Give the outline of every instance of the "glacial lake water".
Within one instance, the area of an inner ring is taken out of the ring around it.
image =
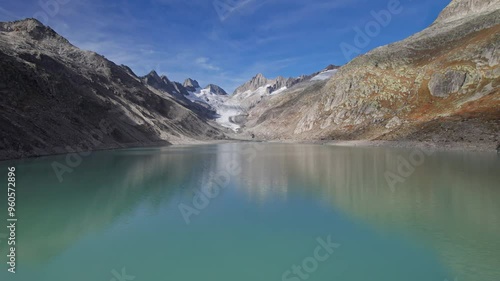
[[[267,144],[238,143],[212,145],[133,149],[97,152],[67,163],[65,155],[0,163],[2,186],[7,186],[7,165],[16,166],[16,259],[16,274],[8,273],[6,227],[0,228],[0,280],[41,281],[149,281],[156,280],[194,281],[203,280],[226,281],[306,280],[371,281],[500,281],[500,157],[495,154],[463,152],[421,152],[409,149],[344,147],[296,144]],[[7,201],[4,187],[0,204],[0,220],[7,226]],[[72,169],[59,178],[52,168],[55,162]]]

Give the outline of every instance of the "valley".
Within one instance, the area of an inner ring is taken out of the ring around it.
[[[500,53],[500,3],[496,1],[454,0],[428,28],[402,41],[377,48],[341,66],[330,65],[314,73],[288,78],[280,76],[270,80],[260,73],[230,93],[213,83],[202,88],[196,80],[188,78],[181,84],[153,71],[144,76],[137,76],[128,66],[118,65],[94,52],[81,50],[47,26],[34,19],[0,23],[0,106],[1,112],[0,159],[19,158],[80,151],[142,146],[238,140],[321,142],[354,141],[376,141],[423,142],[443,146],[475,147],[484,150],[495,150],[500,142]],[[100,135],[95,133],[102,121],[112,124],[112,129]],[[79,145],[83,141],[94,145]]]

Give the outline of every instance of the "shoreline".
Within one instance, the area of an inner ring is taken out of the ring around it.
[[[139,144],[140,143],[135,143],[128,145],[121,145],[117,146],[111,145],[107,145],[99,147],[89,150],[76,150],[60,152],[38,152],[37,154],[29,155],[18,157],[23,152],[13,152],[14,156],[8,157],[3,157],[4,155],[8,155],[8,151],[3,154],[0,151],[0,164],[4,163],[8,161],[26,161],[40,159],[46,157],[65,155],[76,153],[89,153],[107,151],[113,151],[125,149],[155,148],[177,146],[191,146],[198,145],[221,144],[226,143],[247,142],[251,142],[246,140],[241,140],[223,139],[221,140],[194,140],[179,142],[162,141],[145,143]],[[54,148],[54,150],[64,150],[61,148]]]
[[[267,143],[310,144],[353,147],[379,147],[402,148],[409,149],[413,148],[424,149],[429,149],[447,151],[481,152],[500,153],[497,149],[497,143],[480,143],[474,144],[466,142],[433,142],[411,141],[397,141],[375,140],[340,140],[336,141],[326,140],[311,141],[303,140],[272,140],[270,141],[262,141]]]
[[[409,149],[413,148],[422,149],[429,149],[447,151],[479,152],[483,152],[500,153],[497,149],[497,143],[480,143],[474,144],[466,142],[432,142],[410,141],[395,141],[373,140],[356,140],[354,141],[336,141],[323,143],[326,145],[341,146],[368,147],[383,147],[404,148]]]
[[[247,142],[252,143],[287,144],[305,144],[352,147],[383,147],[409,149],[428,149],[446,151],[475,152],[500,153],[496,143],[479,143],[475,144],[464,142],[432,142],[410,141],[395,141],[373,140],[345,140],[341,141],[321,140],[269,140],[247,139],[225,139],[223,140],[197,140],[167,143],[161,142],[157,142],[141,144],[134,144],[129,146],[107,147],[103,147],[90,150],[90,152],[107,151],[111,151],[124,149],[166,147],[209,145],[214,144],[241,143]],[[0,163],[11,161],[33,160],[53,156],[85,152],[87,151],[70,151],[59,153],[51,153],[51,152],[22,157],[8,157],[0,159]]]

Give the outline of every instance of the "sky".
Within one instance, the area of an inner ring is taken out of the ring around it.
[[[182,82],[188,77],[198,80],[202,86],[212,83],[219,85],[230,92],[260,72],[270,79],[278,76],[293,77],[316,72],[330,64],[343,65],[356,56],[377,47],[401,40],[429,26],[451,0],[218,0],[24,0],[20,1],[0,0],[0,21],[9,21],[34,17],[52,28],[79,48],[94,51],[119,64],[126,64],[138,75],[144,75],[154,70],[172,80]]]

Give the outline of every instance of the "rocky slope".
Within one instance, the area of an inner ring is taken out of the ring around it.
[[[341,68],[327,82],[318,82],[288,90],[286,94],[266,96],[249,111],[246,132],[262,139],[322,140],[342,139],[395,140],[416,140],[420,141],[485,143],[491,145],[500,142],[500,69],[498,65],[500,57],[498,52],[500,45],[500,0],[453,0],[430,27],[400,42],[381,47],[355,59]]]
[[[208,124],[207,117],[212,111],[201,108],[192,108],[193,103],[184,97],[187,92],[183,86],[153,72],[144,77],[137,77],[128,67],[120,66],[95,53],[78,49],[51,29],[32,19],[0,24],[0,159],[14,158],[77,151],[85,151],[98,149],[173,143],[220,138],[225,137],[219,130]]]

